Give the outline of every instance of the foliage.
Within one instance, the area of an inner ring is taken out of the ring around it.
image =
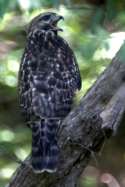
[[[26,26],[33,17],[41,12],[48,11],[53,11],[58,12],[65,17],[65,21],[59,24],[63,28],[64,32],[60,33],[70,44],[75,52],[80,68],[82,79],[83,77],[83,86],[81,92],[78,93],[77,100],[79,100],[96,79],[99,74],[104,70],[123,42],[125,38],[124,29],[125,17],[124,8],[125,4],[124,1],[113,0],[109,0],[102,6],[92,6],[90,2],[86,4],[79,0],[77,4],[70,0],[61,1],[57,0],[38,0],[34,1],[28,0],[27,1],[21,0],[0,0],[0,77],[0,141],[0,187],[1,187],[8,181],[18,164],[12,159],[19,159],[23,160],[30,152],[31,136],[30,130],[25,126],[20,114],[18,105],[17,84],[18,69],[26,38]],[[112,142],[109,146],[107,155],[110,155],[110,153],[116,151],[116,147],[117,143]],[[89,186],[96,183],[90,176],[84,181],[84,185]],[[119,58],[124,58],[124,46],[119,54]],[[117,156],[118,160],[125,151],[122,150],[120,155]],[[106,158],[106,159],[104,164],[110,160]],[[113,32],[116,32],[114,36]],[[111,162],[109,166],[112,166]],[[114,164],[113,158],[112,163]],[[124,132],[122,136],[123,138]]]

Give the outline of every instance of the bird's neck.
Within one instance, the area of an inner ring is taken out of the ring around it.
[[[28,35],[27,44],[27,46],[31,51],[32,52],[35,54],[36,52],[36,54],[40,52],[40,50],[41,52],[43,47],[47,49],[47,48],[50,49],[54,47],[54,42],[58,36],[56,35],[58,34],[52,31],[36,31],[38,32],[33,32]]]

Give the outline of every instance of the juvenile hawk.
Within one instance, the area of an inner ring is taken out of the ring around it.
[[[19,91],[20,103],[21,109],[26,121],[30,126],[32,130],[32,166],[33,170],[37,173],[45,172],[55,172],[57,168],[58,164],[59,151],[57,144],[57,129],[60,123],[67,115],[70,112],[73,100],[73,97],[76,91],[81,88],[81,80],[78,66],[73,52],[67,43],[63,38],[58,35],[58,31],[62,31],[62,29],[58,28],[57,24],[59,20],[63,19],[63,17],[56,14],[56,13],[49,12],[47,13],[41,14],[34,18],[31,22],[28,29],[26,45],[23,56],[21,62],[19,74]]]

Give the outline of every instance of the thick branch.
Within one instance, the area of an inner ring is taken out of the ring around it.
[[[124,113],[125,109],[125,72],[125,63],[119,60],[117,55],[109,66],[101,75],[96,82],[84,97],[81,101],[80,105],[73,110],[66,118],[61,126],[59,134],[59,143],[61,152],[60,155],[60,162],[57,173],[51,174],[34,174],[30,167],[26,164],[20,166],[11,180],[9,187],[58,187],[74,187],[77,185],[79,177],[82,172],[87,165],[90,159],[92,152],[98,152],[103,144],[105,138],[111,135],[112,132],[116,132]]]

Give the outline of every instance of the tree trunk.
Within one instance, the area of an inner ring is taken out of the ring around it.
[[[121,52],[124,52],[125,44],[124,44],[111,63],[103,73],[99,77],[92,87],[82,99],[79,105],[74,109],[70,113],[66,118],[61,126],[59,133],[59,144],[61,152],[60,155],[60,161],[57,172],[52,174],[42,173],[44,174],[34,174],[30,166],[30,158],[27,159],[17,170],[9,183],[8,187],[70,187],[75,187],[78,185],[78,181],[79,177],[90,160],[92,153],[98,152],[101,148],[105,140],[106,139],[111,136],[111,134],[116,132],[122,118],[124,114],[125,108],[125,63],[124,59],[120,57]]]

